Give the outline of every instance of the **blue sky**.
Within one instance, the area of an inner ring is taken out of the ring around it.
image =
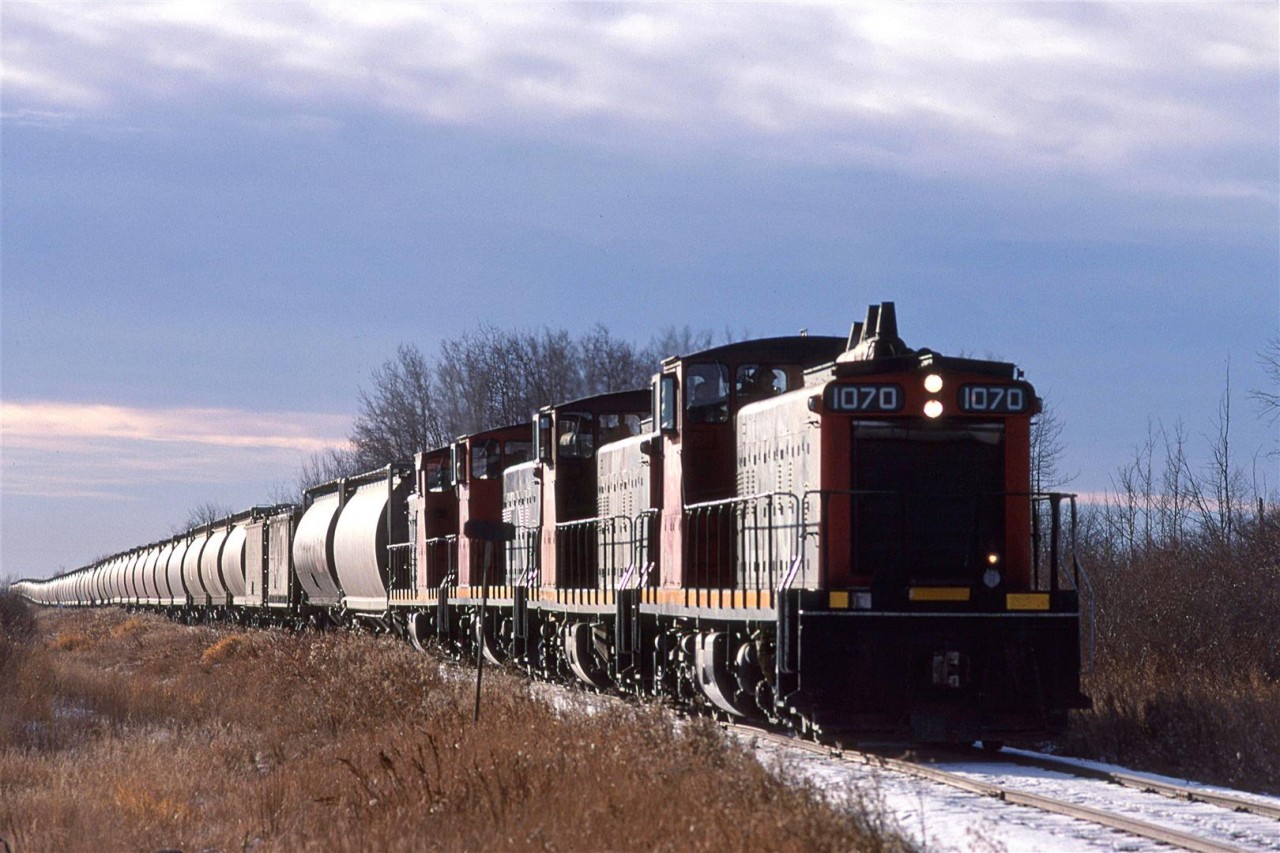
[[[908,344],[1016,360],[1065,421],[1073,489],[1101,493],[1153,424],[1184,422],[1200,460],[1230,363],[1237,461],[1276,489],[1275,431],[1262,424],[1245,393],[1266,383],[1255,356],[1280,327],[1280,16],[1274,3],[697,5],[7,3],[3,7],[0,398],[3,402],[0,576],[43,575],[163,535],[203,500],[247,507],[289,481],[308,452],[345,440],[361,383],[403,341],[433,352],[440,340],[486,321],[504,327],[604,325],[641,344],[667,324],[764,335],[800,330],[843,335],[869,302],[895,300]]]

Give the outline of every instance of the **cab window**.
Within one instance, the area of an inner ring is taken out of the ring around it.
[[[452,485],[452,480],[450,476],[450,461],[448,456],[438,456],[424,460],[424,477],[427,490],[434,492],[442,492],[448,490]]]
[[[528,441],[522,441],[511,440],[504,443],[504,448],[505,466],[508,467],[529,461],[532,457],[532,442]]]
[[[656,387],[656,394],[657,398],[654,403],[654,409],[658,414],[659,429],[665,432],[671,432],[677,430],[677,414],[679,405],[677,391],[677,383],[676,376],[672,374],[666,374],[661,376]]]
[[[543,462],[551,462],[553,458],[553,442],[554,436],[552,426],[552,415],[546,412],[539,414],[535,422],[535,438],[538,449],[538,459]]]
[[[775,396],[788,390],[788,377],[784,369],[767,365],[753,364],[746,364],[738,366],[736,374],[735,391],[739,405],[742,405]]]
[[[686,407],[688,419],[691,423],[723,423],[728,421],[729,380],[728,370],[725,365],[717,363],[696,363],[689,366],[686,372]]]
[[[601,415],[598,420],[599,426],[600,444],[602,445],[628,438],[640,434],[642,415],[633,413],[621,414],[612,413]]]
[[[558,454],[560,458],[589,458],[593,457],[595,444],[593,417],[588,413],[561,413],[557,420],[557,434]]]
[[[501,446],[499,441],[495,439],[480,440],[471,444],[471,475],[477,479],[492,479],[501,475]]]

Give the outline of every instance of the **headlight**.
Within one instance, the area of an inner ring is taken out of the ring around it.
[[[984,573],[982,577],[983,584],[989,589],[993,589],[999,585],[1002,579],[1001,573],[996,568],[989,568]]]
[[[927,392],[932,393],[936,393],[942,390],[943,386],[943,381],[941,376],[937,374],[928,374],[924,380],[924,387]]]
[[[923,411],[926,417],[933,419],[938,418],[943,412],[943,404],[937,400],[928,400],[925,405]]]

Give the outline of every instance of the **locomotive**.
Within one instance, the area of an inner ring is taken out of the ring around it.
[[[846,338],[802,335],[742,341],[665,359],[649,388],[547,404],[526,423],[487,429],[375,471],[308,489],[301,505],[257,507],[164,541],[141,546],[53,580],[17,582],[15,590],[40,604],[113,604],[158,610],[180,618],[224,618],[249,623],[362,625],[399,634],[416,645],[520,668],[534,677],[671,700],[727,717],[763,720],[814,736],[918,742],[1002,742],[1045,738],[1063,730],[1069,711],[1090,704],[1080,691],[1081,591],[1089,588],[1074,549],[1075,496],[1031,490],[1031,425],[1041,402],[1015,365],[909,348],[898,335],[895,306],[874,304]]]

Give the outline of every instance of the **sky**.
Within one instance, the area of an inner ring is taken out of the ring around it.
[[[0,577],[41,577],[166,535],[202,502],[247,507],[281,494],[311,452],[346,441],[361,386],[401,342],[434,354],[442,340],[487,322],[503,328],[585,330],[598,323],[641,345],[669,325],[754,337],[808,331],[844,335],[870,302],[895,301],[908,345],[1018,362],[1061,421],[1071,490],[1101,495],[1150,431],[1182,424],[1199,467],[1230,379],[1231,441],[1240,467],[1272,494],[1280,484],[1276,428],[1264,423],[1247,392],[1270,387],[1257,355],[1280,331],[1280,9],[1275,3],[936,3],[794,4],[6,3],[0,8]]]

